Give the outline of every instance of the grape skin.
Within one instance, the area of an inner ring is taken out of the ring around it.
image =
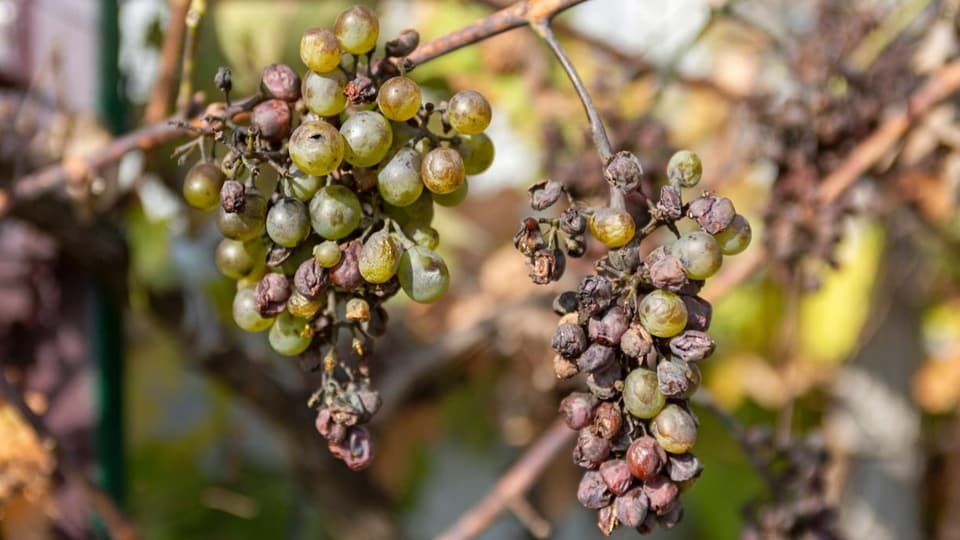
[[[673,293],[659,289],[651,292],[642,299],[637,310],[639,320],[651,335],[665,338],[674,336],[682,332],[686,326],[688,315],[685,304],[679,296]]]
[[[235,295],[232,306],[232,315],[235,322],[241,329],[252,333],[264,331],[272,325],[274,321],[274,317],[266,318],[262,317],[257,310],[256,305],[256,298],[253,286],[238,289]]]
[[[322,117],[327,117],[339,114],[346,108],[347,100],[344,90],[348,82],[346,74],[340,69],[336,68],[329,72],[319,73],[311,71],[303,78],[301,91],[304,104],[310,112]]]
[[[378,97],[378,106],[385,117],[392,121],[404,122],[415,116],[420,108],[422,99],[420,87],[412,80],[403,76],[396,76],[384,82],[379,90]]]
[[[234,240],[245,241],[258,237],[264,232],[267,207],[267,201],[256,189],[247,189],[244,195],[244,205],[240,212],[232,213],[226,212],[220,205],[217,215],[217,226],[223,236]]]
[[[457,151],[450,148],[442,147],[431,150],[424,156],[421,166],[421,176],[427,189],[434,193],[444,195],[455,191],[465,182],[465,172],[462,159]]]
[[[399,247],[388,231],[384,228],[372,234],[362,246],[358,260],[359,272],[366,282],[377,284],[388,282],[396,273],[400,260],[401,252]]]
[[[737,213],[728,227],[713,236],[720,246],[721,252],[725,255],[735,255],[740,253],[748,247],[752,238],[752,230],[748,220],[743,216]]]
[[[295,356],[300,354],[308,348],[313,338],[309,334],[307,320],[295,317],[285,310],[275,320],[268,334],[268,341],[272,348],[278,353],[285,356]]]
[[[308,30],[302,35],[299,50],[301,60],[310,70],[320,73],[328,72],[334,69],[339,65],[341,58],[341,51],[338,39],[331,31],[321,28],[313,28]]]
[[[466,175],[475,175],[485,172],[493,163],[495,156],[495,148],[491,139],[485,133],[474,135],[464,135],[460,136],[460,144],[456,146],[456,149],[461,155],[464,165]]]
[[[325,268],[331,268],[337,265],[340,261],[342,256],[342,252],[338,244],[330,239],[317,245],[313,249],[313,256],[320,265]]]
[[[703,231],[694,231],[684,235],[673,243],[670,247],[671,254],[679,259],[689,278],[698,280],[706,279],[715,274],[722,264],[722,254],[720,246],[713,236]]]
[[[336,128],[326,121],[305,121],[295,130],[290,138],[288,148],[290,157],[300,170],[310,175],[319,176],[327,175],[338,167],[344,158],[345,146],[344,139]]]
[[[406,251],[401,258],[397,274],[403,291],[413,300],[420,303],[432,303],[443,297],[448,289],[450,280],[448,268],[442,258],[431,250],[421,246],[413,246]]]
[[[280,200],[271,208],[267,215],[266,228],[268,236],[277,244],[284,247],[294,247],[309,235],[311,224],[307,209],[303,202],[295,198],[288,197]]]
[[[467,135],[474,135],[482,133],[490,124],[492,116],[490,104],[480,93],[472,90],[459,91],[449,100],[446,115],[451,127],[459,133]]]
[[[666,399],[659,389],[657,375],[654,371],[643,368],[637,368],[630,372],[624,380],[623,400],[625,409],[632,415],[641,419],[649,419],[654,417],[665,407]]]
[[[389,204],[398,207],[404,207],[412,204],[421,196],[424,186],[420,176],[421,159],[417,152],[409,148],[402,148],[383,166],[378,174],[378,190],[383,200]]]
[[[588,222],[591,233],[595,238],[608,247],[613,248],[621,247],[631,241],[636,231],[635,223],[631,215],[624,209],[605,207],[594,210]]]
[[[344,123],[340,130],[341,135],[346,143],[344,158],[348,163],[358,167],[370,167],[380,162],[390,150],[393,133],[389,121],[380,114],[372,111],[360,111],[349,117]]]
[[[346,237],[356,229],[360,222],[362,215],[362,209],[356,195],[348,188],[342,185],[335,184],[327,186],[320,190],[310,203],[309,210],[314,231],[322,237],[331,240],[336,240]]]
[[[263,245],[259,238],[245,242],[224,238],[218,245],[215,251],[215,264],[223,275],[231,279],[239,279],[252,273],[258,266],[263,264],[265,252]]]
[[[681,187],[690,188],[696,186],[700,181],[702,174],[702,162],[697,154],[688,150],[680,150],[674,154],[668,162],[667,171],[667,175],[671,182],[677,182]]]
[[[341,13],[335,21],[333,33],[337,38],[343,51],[353,54],[365,54],[375,47],[379,34],[379,21],[375,13],[365,6],[354,6]]]

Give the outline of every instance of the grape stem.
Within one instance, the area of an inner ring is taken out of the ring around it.
[[[579,74],[559,42],[550,25],[549,19],[545,19],[536,23],[531,23],[532,27],[547,44],[560,63],[569,78],[581,100],[589,121],[592,138],[602,163],[605,167],[612,159],[613,153],[608,135],[594,103]],[[611,205],[616,201],[619,190],[611,189]],[[622,199],[623,196],[621,192],[618,198]]]
[[[196,36],[199,25],[207,9],[207,0],[191,0],[190,6],[185,17],[185,30],[180,83],[178,92],[176,116],[183,118],[187,116],[191,105],[192,81],[197,43]]]

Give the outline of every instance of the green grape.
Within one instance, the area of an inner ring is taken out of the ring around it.
[[[390,120],[404,122],[415,116],[421,107],[421,90],[418,84],[409,78],[402,76],[395,76],[384,82],[380,87],[377,100],[379,107],[384,116]]]
[[[310,200],[324,183],[324,178],[307,174],[297,171],[284,181],[283,190],[285,195],[289,197],[293,197],[301,201],[305,202]]]
[[[427,152],[422,161],[421,168],[421,176],[424,184],[431,192],[439,194],[446,194],[454,192],[465,181],[465,174],[464,165],[459,153],[452,148],[440,147]]]
[[[320,236],[326,239],[333,240],[344,238],[353,232],[359,224],[362,216],[362,208],[356,195],[348,188],[338,184],[323,187],[311,201],[309,207],[313,228]]]
[[[260,332],[265,330],[271,326],[274,321],[273,317],[265,318],[260,315],[256,306],[256,297],[254,287],[245,287],[238,289],[235,295],[232,306],[232,315],[234,320],[238,327],[248,332]]]
[[[225,178],[223,173],[219,166],[213,162],[201,161],[192,166],[185,177],[183,187],[183,197],[189,205],[200,210],[211,211],[217,208],[220,203],[220,190]]]
[[[419,154],[410,148],[402,148],[381,168],[377,176],[378,182],[378,190],[383,201],[393,206],[400,207],[411,205],[420,197],[423,190],[423,184],[420,177],[420,170],[421,160]]]
[[[344,90],[348,81],[346,75],[341,69],[337,68],[332,71],[320,74],[312,71],[307,73],[302,82],[301,92],[304,104],[309,111],[321,117],[327,117],[337,115],[346,108],[347,100]]]
[[[340,130],[346,144],[344,160],[357,167],[369,167],[375,165],[385,157],[391,146],[393,132],[389,122],[383,115],[372,111],[361,111],[352,115],[345,121]]]
[[[296,198],[286,197],[277,202],[268,212],[266,223],[266,231],[271,240],[282,247],[294,247],[309,235],[311,226],[309,213],[305,204]]]
[[[239,279],[252,273],[265,262],[265,247],[261,239],[257,238],[245,242],[224,238],[218,245],[215,251],[215,262],[222,275],[232,279]]]
[[[299,51],[301,60],[311,71],[319,73],[326,73],[338,67],[341,59],[340,43],[334,33],[324,28],[313,28],[307,30],[301,37]]]
[[[306,174],[317,176],[327,175],[338,167],[344,158],[345,146],[343,138],[335,127],[321,120],[303,122],[291,135],[288,148],[290,157],[298,168]]]
[[[287,303],[287,310],[293,317],[310,320],[314,316],[326,302],[326,298],[322,296],[312,299],[305,296],[295,289],[293,289]]]
[[[667,170],[667,176],[670,181],[677,183],[681,186],[687,188],[694,187],[699,183],[702,173],[702,162],[697,154],[688,150],[681,150],[673,154],[668,163]]]
[[[660,390],[656,372],[643,368],[637,368],[630,372],[624,380],[623,399],[625,409],[632,415],[641,419],[649,419],[654,417],[665,407],[666,399]]]
[[[697,428],[696,423],[692,416],[680,406],[675,404],[669,404],[654,418],[650,425],[651,433],[663,449],[673,454],[682,454],[688,452],[695,444],[697,437]]]
[[[632,217],[626,210],[617,208],[604,207],[595,210],[590,217],[588,224],[592,235],[603,244],[611,248],[618,248],[631,241],[635,233],[635,223]]]
[[[460,144],[455,148],[460,154],[464,163],[465,173],[469,175],[479,174],[487,170],[493,162],[495,155],[495,148],[491,139],[485,133],[474,135],[460,135]]]
[[[468,195],[468,183],[465,179],[457,189],[450,193],[444,194],[434,193],[432,196],[434,202],[440,206],[449,207],[455,207],[462,203]]]
[[[421,246],[413,246],[404,252],[397,272],[402,290],[413,300],[422,303],[432,303],[443,297],[448,289],[450,280],[448,268],[442,258],[431,250]]]
[[[639,303],[637,316],[641,323],[651,335],[664,338],[675,336],[683,331],[686,326],[688,314],[683,300],[676,294],[663,290],[657,289],[647,294]]]
[[[492,114],[490,104],[480,93],[470,90],[465,90],[457,93],[449,100],[446,113],[447,119],[453,129],[462,134],[471,135],[482,133],[490,124]]]
[[[235,240],[243,241],[250,240],[259,236],[264,232],[267,207],[267,200],[255,189],[249,188],[245,190],[243,209],[234,213],[226,212],[221,206],[218,210],[216,222],[219,230],[224,237]]]
[[[310,345],[312,338],[309,323],[304,319],[295,317],[285,310],[276,319],[269,331],[268,340],[272,348],[279,354],[287,356],[295,356],[305,351]]]
[[[700,280],[708,278],[714,274],[722,266],[722,254],[720,245],[714,237],[704,231],[694,231],[684,235],[673,243],[669,249],[671,254],[679,259],[690,279]]]
[[[342,256],[342,252],[339,246],[335,241],[327,240],[313,247],[313,256],[320,265],[325,268],[331,268],[337,265],[340,261]]]
[[[744,216],[737,214],[727,228],[714,235],[720,247],[721,251],[724,255],[735,255],[740,253],[748,247],[752,238],[752,231],[749,222]]]
[[[428,249],[435,250],[439,243],[439,234],[437,230],[426,224],[419,222],[411,222],[402,227],[403,233],[415,243]]]
[[[362,247],[358,259],[358,267],[361,275],[365,281],[376,284],[388,282],[396,273],[401,254],[401,249],[386,228],[385,228],[370,235]]]
[[[340,14],[335,22],[333,32],[337,38],[343,50],[352,54],[363,54],[372,50],[376,45],[379,33],[379,21],[374,12],[363,6],[353,6]]]

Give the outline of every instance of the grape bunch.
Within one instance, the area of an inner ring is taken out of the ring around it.
[[[369,432],[362,426],[380,406],[379,393],[371,386],[368,362],[374,338],[384,334],[387,314],[381,304],[401,290],[415,302],[432,303],[444,296],[451,282],[448,267],[436,250],[440,234],[431,225],[435,204],[453,207],[466,198],[468,178],[489,168],[495,155],[491,139],[483,133],[492,120],[489,102],[476,91],[461,91],[437,105],[424,102],[420,86],[404,74],[404,58],[418,46],[419,34],[409,29],[384,45],[385,56],[374,58],[379,34],[379,19],[367,7],[353,6],[339,15],[332,30],[321,28],[308,29],[301,38],[299,54],[307,69],[302,78],[293,67],[276,63],[263,70],[259,94],[243,102],[230,104],[231,73],[222,67],[215,80],[228,99],[208,106],[201,127],[189,127],[200,136],[184,147],[200,150],[201,158],[187,173],[183,186],[184,199],[195,208],[216,213],[216,224],[224,238],[214,252],[217,268],[237,283],[232,311],[235,324],[249,332],[267,332],[268,343],[279,355],[304,357],[322,369],[322,383],[308,404],[317,410],[316,428],[327,440],[331,453],[353,469],[365,468],[373,459]],[[264,188],[265,170],[276,174],[277,182]],[[350,340],[349,355],[337,344]],[[227,151],[219,160],[214,157],[219,146]]]
[[[724,256],[743,252],[751,240],[751,226],[728,199],[707,193],[683,204],[682,189],[697,186],[703,166],[695,153],[681,150],[670,159],[667,170],[668,184],[662,186],[658,202],[648,201],[649,222],[638,230],[633,215],[626,209],[626,194],[639,190],[642,169],[636,157],[624,151],[614,156],[604,171],[611,188],[610,205],[599,208],[586,207],[567,194],[568,207],[556,218],[526,218],[514,239],[516,247],[526,257],[534,282],[545,283],[559,279],[563,272],[565,258],[584,255],[586,231],[610,250],[594,264],[596,272],[583,278],[576,290],[558,295],[553,305],[560,319],[552,339],[554,373],[563,380],[585,372],[587,391],[575,391],[561,400],[560,411],[569,427],[579,432],[572,460],[585,470],[576,495],[583,506],[598,511],[598,527],[606,535],[621,525],[649,533],[656,526],[672,527],[683,514],[679,495],[701,474],[702,466],[691,450],[696,442],[698,421],[687,402],[701,382],[699,363],[712,355],[716,343],[707,333],[713,309],[698,293],[706,280],[720,268]],[[540,211],[560,201],[566,191],[557,182],[545,181],[531,187],[531,206]],[[639,242],[662,225],[675,233],[677,240],[644,253]],[[684,217],[694,221],[700,228],[682,235],[676,225]]]

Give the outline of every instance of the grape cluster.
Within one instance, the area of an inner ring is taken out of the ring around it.
[[[750,225],[727,198],[705,193],[684,205],[681,189],[697,186],[702,173],[701,161],[692,151],[678,151],[672,158],[667,167],[668,184],[663,186],[657,203],[649,202],[650,221],[640,230],[626,207],[624,195],[639,189],[641,171],[638,159],[625,152],[618,153],[604,170],[612,192],[610,205],[602,208],[583,207],[568,195],[569,207],[557,218],[526,218],[515,238],[515,244],[529,262],[532,280],[542,284],[561,277],[564,257],[583,255],[586,230],[610,250],[595,263],[596,272],[583,278],[576,290],[559,294],[553,308],[561,318],[552,339],[555,375],[563,380],[585,372],[587,391],[572,392],[561,401],[560,410],[570,428],[579,431],[572,459],[585,470],[576,495],[583,506],[598,511],[598,526],[605,535],[621,525],[649,533],[657,525],[672,527],[683,515],[679,494],[690,486],[703,470],[699,460],[690,451],[696,442],[698,422],[687,402],[701,382],[699,364],[714,352],[715,342],[707,333],[712,313],[710,304],[697,295],[706,280],[720,268],[724,256],[742,252],[752,239]],[[531,207],[541,210],[559,201],[566,190],[549,180],[531,187]],[[639,242],[662,224],[674,232],[677,240],[643,254]],[[685,218],[695,221],[700,229],[681,235],[675,223]]]
[[[215,80],[229,102],[210,105],[192,147],[199,147],[203,158],[188,171],[183,186],[184,199],[194,208],[216,212],[216,224],[223,236],[214,256],[221,273],[238,282],[232,310],[236,325],[249,332],[268,332],[269,345],[280,355],[311,357],[323,371],[322,384],[309,402],[317,411],[316,428],[328,441],[330,451],[354,470],[367,466],[372,458],[370,435],[363,425],[380,406],[379,394],[371,387],[368,363],[373,338],[383,335],[387,315],[381,304],[401,290],[415,302],[432,303],[444,296],[451,280],[445,260],[435,252],[440,236],[431,225],[435,205],[456,206],[467,195],[467,176],[481,173],[493,163],[494,145],[484,131],[491,122],[491,106],[480,93],[462,90],[438,105],[424,102],[420,86],[403,74],[404,58],[416,48],[420,36],[411,29],[385,44],[385,57],[374,58],[379,32],[379,19],[367,7],[353,6],[339,15],[332,30],[314,27],[302,35],[299,52],[307,70],[302,78],[291,66],[275,64],[263,70],[259,95],[240,104],[229,104],[230,72],[222,67]],[[278,178],[269,195],[258,180],[263,170],[274,170]],[[207,157],[206,140],[227,149],[219,161]],[[337,352],[340,338],[350,338],[352,355]]]

